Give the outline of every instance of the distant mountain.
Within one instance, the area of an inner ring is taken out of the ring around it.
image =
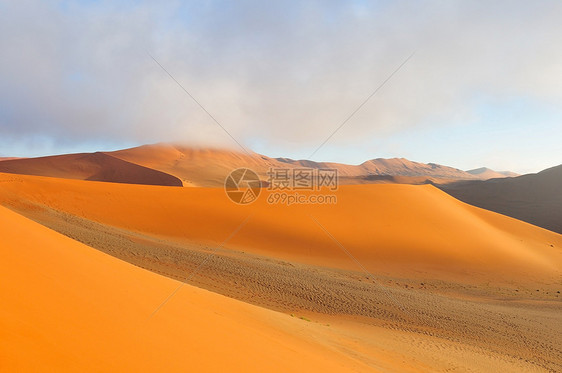
[[[370,160],[358,165],[351,165],[329,162],[318,162],[307,160],[295,160],[287,158],[271,158],[251,151],[247,153],[237,150],[193,147],[169,144],[152,144],[110,152],[87,153],[35,158],[17,159],[0,161],[0,172],[15,173],[66,178],[127,183],[179,186],[221,187],[229,173],[238,168],[245,167],[254,170],[262,180],[268,180],[268,171],[272,168],[328,168],[337,169],[341,184],[374,183],[400,183],[409,184],[446,183],[461,180],[476,180],[482,177],[451,167],[431,163],[427,164],[415,162],[402,158],[383,159],[379,158]]]
[[[530,174],[512,178],[492,179],[484,181],[461,181],[447,185],[439,185],[438,187],[458,199],[472,205],[513,217],[562,234],[562,164],[534,174]]]
[[[479,179],[486,180],[494,178],[514,177],[521,176],[518,174],[513,172],[507,171],[495,171],[491,169],[484,167],[466,171],[467,172],[479,178]]]
[[[338,163],[322,163],[305,160],[294,160],[286,158],[276,158],[280,161],[294,166],[303,167],[324,168],[328,167],[338,169],[340,176],[347,177],[388,176],[420,177],[459,180],[470,179],[476,179],[476,176],[455,168],[440,165],[432,163],[427,164],[415,162],[402,158],[397,158],[387,159],[379,158],[370,160],[358,165],[349,165]]]
[[[134,163],[159,170],[175,176],[181,179],[185,185],[202,186],[222,186],[227,175],[236,168],[247,167],[258,173],[263,179],[267,179],[267,173],[270,168],[328,168],[337,169],[343,183],[396,182],[412,183],[419,184],[427,181],[432,182],[437,179],[456,180],[476,179],[476,176],[455,168],[434,164],[426,164],[410,161],[404,158],[384,159],[380,158],[367,161],[359,165],[351,165],[329,162],[318,162],[307,160],[295,160],[288,158],[271,158],[254,152],[246,153],[236,150],[200,148],[168,144],[153,144],[107,153],[115,157]]]
[[[16,159],[0,161],[0,172],[74,179],[135,184],[177,186],[182,186],[182,181],[171,175],[119,159],[103,153],[84,153],[42,157]]]

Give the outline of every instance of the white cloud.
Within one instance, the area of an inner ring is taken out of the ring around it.
[[[147,49],[242,143],[256,139],[276,147],[316,147],[414,50],[418,51],[412,60],[331,140],[331,145],[348,145],[359,139],[385,136],[407,128],[472,120],[474,100],[481,96],[508,97],[524,96],[547,102],[560,102],[562,94],[562,30],[560,2],[500,1],[357,2],[259,2],[165,2],[82,2],[5,1],[0,3],[0,81],[0,136],[13,141],[40,134],[75,143],[96,140],[145,142],[174,141],[232,144],[230,140],[145,53]]]

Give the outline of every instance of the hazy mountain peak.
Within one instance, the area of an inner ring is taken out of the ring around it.
[[[510,171],[496,171],[486,167],[478,168],[466,171],[468,173],[478,177],[480,179],[485,180],[494,178],[515,177],[520,175]]]

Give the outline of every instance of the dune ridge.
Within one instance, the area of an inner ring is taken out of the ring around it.
[[[32,158],[5,160],[0,163],[0,172],[62,178],[123,183],[153,185],[182,186],[181,180],[171,175],[119,159],[103,153],[84,153]]]
[[[401,182],[409,182],[408,178],[416,178],[420,177],[445,180],[476,179],[477,177],[461,170],[436,164],[426,164],[410,161],[403,158],[384,159],[380,158],[367,161],[359,165],[350,165],[332,162],[318,162],[307,160],[294,160],[287,158],[273,158],[252,152],[247,154],[238,150],[212,149],[192,147],[170,144],[153,144],[107,153],[116,157],[177,176],[186,183],[195,186],[221,186],[229,173],[236,168],[245,167],[252,168],[266,181],[268,168],[328,168],[337,169],[340,176],[344,178],[344,183],[350,178],[367,178],[375,176],[392,176],[399,177]],[[411,183],[419,183],[417,179]]]
[[[264,182],[268,180],[268,171],[272,168],[329,168],[337,170],[342,184],[374,183],[401,183],[412,184],[435,183],[447,183],[460,180],[472,180],[509,176],[486,169],[478,169],[467,172],[454,168],[431,163],[425,164],[401,158],[384,159],[380,158],[370,160],[358,165],[353,165],[331,162],[318,162],[307,160],[294,160],[287,158],[272,158],[250,151],[246,153],[236,149],[206,148],[162,143],[115,151],[66,155],[23,159],[5,159],[0,168],[0,172],[5,172],[76,179],[154,185],[179,186],[179,180],[184,186],[215,187],[222,186],[227,175],[236,168],[244,167],[253,169]],[[128,163],[119,163],[117,159]]]
[[[348,269],[356,266],[326,234],[313,218],[346,247],[370,270],[397,270],[455,275],[462,279],[464,273],[472,272],[475,279],[481,276],[507,280],[553,279],[560,275],[562,259],[562,236],[517,220],[464,204],[430,185],[421,186],[386,184],[341,186],[337,193],[338,203],[334,205],[269,205],[265,195],[252,205],[240,206],[231,202],[221,188],[166,188],[137,185],[111,184],[3,174],[0,178],[0,202],[7,204],[32,202],[98,222],[154,235],[214,244],[220,243],[243,221],[250,216],[247,223],[230,242],[228,246],[284,259]]]
[[[117,158],[165,172],[175,176],[182,180],[186,186],[214,187],[223,186],[226,178],[233,170],[243,167],[250,168],[256,172],[263,180],[267,180],[267,173],[270,168],[286,168],[286,166],[274,159],[252,152],[246,153],[236,150],[190,147],[168,144],[153,144],[107,153]]]

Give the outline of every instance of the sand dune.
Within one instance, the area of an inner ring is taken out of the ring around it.
[[[402,158],[370,160],[359,165],[352,165],[330,162],[317,162],[306,160],[294,160],[287,158],[272,158],[255,153],[246,154],[238,150],[210,149],[203,149],[167,144],[149,145],[108,153],[121,159],[165,172],[174,175],[183,180],[185,185],[215,187],[222,186],[227,175],[233,170],[240,167],[248,167],[257,172],[263,180],[267,180],[267,171],[271,168],[328,168],[337,169],[342,183],[347,184],[382,182],[393,182],[419,184],[423,182],[446,182],[450,180],[476,179],[477,177],[464,171],[449,167],[435,164],[426,164],[410,161]],[[391,179],[396,176],[396,180]]]
[[[467,203],[516,218],[562,234],[562,164],[535,174],[525,175],[513,178],[499,179],[494,179],[486,181],[468,181],[439,186],[445,191],[455,197]]]
[[[0,203],[43,221],[73,237],[138,265],[241,300],[287,313],[281,314],[184,285],[152,319],[148,317],[177,287],[179,283],[111,258],[0,207],[1,284],[0,335],[0,366],[3,370],[196,371],[364,371],[557,371],[562,365],[560,352],[559,294],[562,263],[562,235],[459,202],[431,185],[418,186],[389,184],[342,186],[337,193],[338,205],[268,205],[264,197],[251,205],[241,206],[230,203],[222,189],[161,187],[94,182],[0,173]],[[375,282],[327,235],[322,226],[377,277]],[[247,219],[245,224],[223,248],[218,247]]]
[[[272,158],[252,152],[246,153],[239,150],[201,148],[167,144],[153,144],[111,152],[87,154],[75,154],[27,159],[13,159],[9,162],[3,162],[0,171],[14,173],[77,179],[139,184],[177,186],[180,179],[185,186],[219,187],[224,185],[224,181],[229,173],[237,168],[244,167],[253,169],[264,182],[268,180],[268,171],[272,168],[337,168],[341,184],[384,183],[422,184],[431,183],[448,183],[452,181],[478,179],[505,176],[492,170],[468,172],[442,165],[413,162],[403,158],[384,159],[380,158],[367,161],[359,165],[351,165],[329,162],[317,162],[305,160],[294,160],[286,158]],[[124,161],[120,163],[116,159]]]
[[[186,285],[182,287],[168,303],[151,318],[151,313],[179,286],[178,282],[138,268],[89,248],[0,207],[1,262],[0,294],[2,301],[0,313],[0,367],[2,371],[261,371],[367,371],[367,366],[314,340],[315,329],[323,330],[320,326],[309,326],[307,322],[253,306]]]
[[[181,179],[186,186],[218,187],[224,186],[224,179],[234,170],[241,167],[250,168],[259,174],[262,180],[267,180],[267,171],[271,168],[288,167],[274,159],[252,152],[248,154],[238,150],[186,147],[167,144],[154,144],[107,153],[113,156],[130,162],[171,174]]]
[[[0,172],[54,177],[85,180],[137,184],[153,185],[182,186],[181,181],[177,178],[162,172],[124,161],[106,154],[97,152],[98,153],[88,153],[21,159],[5,160],[0,163]]]
[[[551,281],[559,278],[562,265],[562,236],[513,219],[464,204],[430,185],[420,186],[386,184],[342,186],[337,193],[338,203],[334,205],[269,205],[265,195],[252,205],[240,206],[231,202],[222,189],[196,188],[169,188],[88,182],[3,174],[0,178],[0,202],[5,204],[34,203],[102,223],[181,241],[205,242],[216,245],[224,240],[248,217],[247,223],[229,243],[229,247],[294,261],[357,270],[357,265],[345,255],[317,222],[352,253],[368,270],[419,275],[456,276],[463,281],[489,278],[495,281]]]

